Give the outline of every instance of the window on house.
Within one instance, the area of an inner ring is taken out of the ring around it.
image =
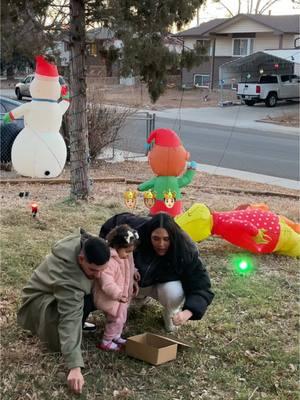
[[[210,75],[202,74],[195,74],[194,77],[194,86],[199,87],[204,87],[208,88],[210,83]]]
[[[97,56],[97,47],[96,43],[88,43],[87,46],[87,51],[90,56]]]
[[[253,53],[253,47],[254,39],[252,38],[241,38],[239,39],[233,39],[233,56],[245,56],[249,55]]]
[[[196,45],[197,47],[201,47],[205,49],[207,54],[209,55],[210,54],[211,44],[211,43],[209,39],[198,39],[200,40],[196,40]]]

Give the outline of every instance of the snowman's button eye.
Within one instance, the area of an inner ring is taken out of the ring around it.
[[[43,173],[47,176],[50,175],[50,171],[46,170],[48,171],[46,171]]]

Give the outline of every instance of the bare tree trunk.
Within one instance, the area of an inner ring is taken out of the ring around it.
[[[71,176],[71,198],[87,200],[90,188],[88,173],[89,161],[88,132],[86,105],[86,83],[85,76],[86,72],[85,65],[85,11],[84,0],[70,0],[70,45],[71,49],[70,72],[71,102],[69,114],[70,128],[70,154]]]

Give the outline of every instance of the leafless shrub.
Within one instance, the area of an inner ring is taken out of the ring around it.
[[[120,107],[106,106],[102,104],[89,103],[87,108],[88,128],[88,133],[89,147],[91,160],[95,159],[103,148],[116,142],[119,138],[119,134],[120,130],[124,125],[127,117],[135,112],[133,110],[128,108]]]
[[[87,96],[88,100],[87,107],[88,131],[88,137],[90,156],[91,160],[95,160],[103,148],[114,143],[118,140],[120,129],[124,126],[127,117],[135,113],[137,111],[131,108],[120,106],[104,105],[103,87],[102,89],[96,85],[94,88],[89,88],[87,91]],[[67,146],[68,152],[67,159],[70,159],[69,137],[68,126],[69,124],[68,115],[65,115],[62,122],[61,132]]]

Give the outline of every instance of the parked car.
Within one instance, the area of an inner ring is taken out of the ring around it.
[[[0,112],[1,110],[0,117],[0,152],[1,160],[0,158],[1,163],[7,163],[11,162],[11,150],[13,143],[15,139],[19,133],[24,127],[24,122],[23,118],[14,120],[10,123],[4,125],[2,120],[4,115],[22,104],[21,102],[17,101],[11,99],[6,97],[0,96]]]
[[[34,78],[34,74],[30,74],[32,75],[29,75],[24,79],[20,82],[16,84],[15,89],[15,93],[18,99],[18,100],[22,100],[22,97],[31,97],[30,90],[29,91],[30,84]],[[61,85],[62,86],[66,85],[67,86],[66,80],[61,76],[59,76],[59,82]]]
[[[278,100],[284,100],[299,99],[300,79],[297,75],[293,75],[262,75],[258,82],[244,82],[238,83],[237,96],[244,101],[247,106],[252,106],[256,103],[263,102],[269,107],[274,107],[277,103]]]

